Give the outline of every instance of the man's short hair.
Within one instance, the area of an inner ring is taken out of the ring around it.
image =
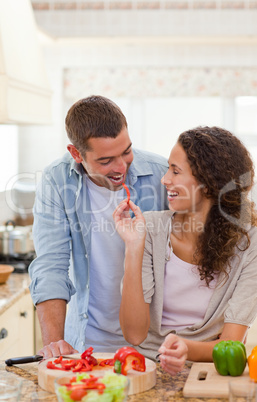
[[[81,152],[89,151],[88,142],[90,138],[103,138],[107,137],[116,138],[123,128],[127,126],[127,122],[125,117],[120,108],[111,100],[102,96],[97,96],[93,95],[78,101],[69,109],[65,121],[66,129],[68,137],[73,145]]]

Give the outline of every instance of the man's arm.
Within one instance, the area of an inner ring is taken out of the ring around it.
[[[64,341],[64,328],[66,313],[66,301],[59,299],[55,299],[51,300],[48,300],[41,303],[37,304],[36,308],[41,330],[43,343],[44,347],[37,353],[44,356],[44,358],[49,358],[53,356],[58,356],[62,354],[68,354],[77,353],[78,351],[74,349],[71,345]]]

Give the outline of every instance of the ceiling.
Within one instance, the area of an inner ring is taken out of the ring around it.
[[[224,36],[257,37],[257,0],[79,0],[75,1],[69,0],[56,1],[52,0],[31,0],[37,24],[42,31],[54,38],[72,37],[107,37],[144,36],[148,37],[169,36]]]

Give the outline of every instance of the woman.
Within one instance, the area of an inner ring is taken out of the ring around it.
[[[126,199],[115,209],[114,216],[117,230],[126,244],[125,267],[120,314],[121,327],[126,340],[134,345],[147,357],[155,359],[159,351],[162,367],[172,375],[181,370],[186,359],[193,361],[212,361],[212,350],[215,344],[222,340],[234,340],[245,341],[248,328],[257,316],[257,218],[256,211],[248,196],[254,182],[254,169],[249,153],[240,141],[228,131],[217,127],[199,127],[181,134],[169,157],[169,169],[161,181],[166,187],[170,211],[153,212],[142,214],[139,208],[130,200],[129,208]],[[131,219],[128,211],[130,207],[136,217]]]

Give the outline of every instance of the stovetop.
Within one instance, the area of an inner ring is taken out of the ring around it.
[[[32,251],[25,254],[6,255],[0,254],[0,264],[11,265],[15,268],[13,272],[18,273],[24,273],[28,272],[28,268],[31,262],[35,259],[36,255],[34,251]]]

